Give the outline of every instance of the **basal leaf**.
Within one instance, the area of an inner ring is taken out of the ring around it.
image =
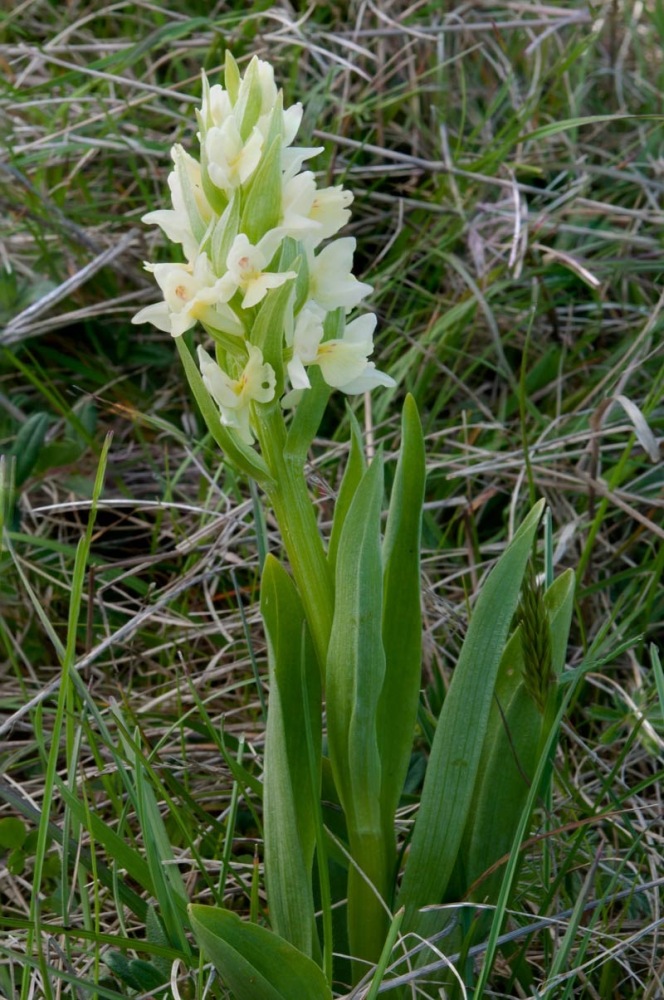
[[[479,596],[436,730],[424,784],[409,857],[406,865],[399,903],[406,906],[406,926],[411,927],[418,907],[440,902],[443,898],[453,871],[471,804],[499,666],[511,621],[518,602],[522,581],[545,502],[541,500],[530,513],[486,581]]]
[[[312,882],[312,872],[316,835],[315,815],[320,806],[321,728],[320,672],[305,622],[305,615],[295,586],[287,572],[272,555],[267,555],[261,586],[261,609],[268,639],[270,692],[265,753],[264,803],[265,868],[269,910],[273,930],[311,958],[318,950],[315,934],[315,912]],[[307,730],[312,733],[315,759],[310,760]]]
[[[386,822],[391,824],[402,792],[411,756],[421,678],[422,630],[420,563],[421,528],[425,478],[425,452],[423,435],[415,400],[409,395],[405,401],[402,418],[402,442],[391,498],[383,547],[383,583],[384,595],[382,633],[386,659],[385,679],[380,698],[378,714],[378,734],[382,779],[381,797]]]
[[[230,910],[191,904],[189,911],[193,931],[205,955],[213,962],[224,983],[231,991],[235,1000],[326,1000],[331,1000],[331,991],[319,966],[279,936],[258,925],[244,922]]]

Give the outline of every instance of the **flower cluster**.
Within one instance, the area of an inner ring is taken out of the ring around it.
[[[168,178],[172,208],[149,212],[142,221],[159,226],[171,242],[181,245],[185,263],[145,263],[160,287],[164,299],[141,310],[131,322],[148,322],[177,338],[199,322],[215,343],[215,360],[200,346],[197,353],[204,385],[220,409],[222,421],[251,443],[251,402],[266,403],[282,395],[282,405],[293,405],[311,385],[307,368],[317,365],[327,385],[354,395],[378,385],[393,386],[393,380],[368,360],[373,348],[374,314],[368,313],[346,320],[372,288],[353,276],[354,238],[338,238],[321,248],[321,243],[335,236],[350,218],[351,193],[339,185],[318,189],[313,173],[303,165],[323,149],[293,146],[303,114],[300,103],[285,109],[270,64],[254,57],[243,76],[231,56],[226,56],[225,85],[210,86],[204,75],[202,105],[198,112],[200,161],[176,144],[172,149],[173,169]],[[280,327],[277,348],[267,348],[262,313],[275,299],[279,295],[279,309],[270,308],[269,323]]]

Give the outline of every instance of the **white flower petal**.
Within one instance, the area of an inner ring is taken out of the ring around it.
[[[230,196],[235,188],[247,181],[260,162],[263,144],[263,137],[258,129],[254,128],[246,144],[242,140],[236,120],[232,115],[225,120],[222,126],[210,128],[205,137],[205,149],[208,161],[207,166],[209,176],[215,186],[221,189]]]
[[[171,322],[171,314],[165,302],[159,302],[145,307],[132,317],[131,322],[135,324],[150,323],[163,332],[171,333],[172,329]]]
[[[316,360],[320,367],[323,377],[327,384],[335,388],[339,388],[357,378],[364,372],[367,362],[367,354],[366,345],[359,343],[349,343],[342,340],[331,340],[320,345],[317,355]]]
[[[293,389],[309,389],[311,384],[302,361],[298,355],[294,355],[292,359],[288,362],[287,367],[288,375]]]
[[[310,295],[318,304],[327,310],[331,310],[340,306],[349,309],[357,305],[372,290],[372,286],[358,281],[352,273],[353,255],[356,243],[355,238],[347,237],[335,241],[329,244],[316,256],[310,258]]]
[[[208,391],[219,407],[222,421],[226,426],[233,427],[245,441],[252,444],[253,436],[251,431],[249,405],[251,401],[266,403],[274,398],[276,378],[273,368],[269,363],[264,363],[261,350],[254,345],[248,344],[248,360],[242,373],[237,379],[230,378],[200,345],[197,352],[203,381]]]
[[[293,353],[300,358],[303,363],[307,364],[315,362],[320,344],[324,335],[323,322],[324,314],[309,305],[305,305],[296,318],[293,339]]]
[[[369,391],[378,386],[390,388],[396,385],[395,380],[385,373],[378,370],[373,362],[368,362],[364,370],[361,375],[345,384],[339,386],[339,390],[347,394],[359,394]]]

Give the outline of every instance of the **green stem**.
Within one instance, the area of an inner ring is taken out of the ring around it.
[[[273,508],[293,574],[304,608],[319,662],[323,684],[325,677],[325,667],[333,614],[333,591],[332,578],[316,517],[316,513],[307,488],[302,462],[292,458],[286,453],[286,427],[278,404],[272,404],[260,408],[260,417],[257,428],[262,454],[270,470],[272,482],[266,489],[268,499]]]
[[[353,983],[357,984],[367,971],[367,967],[377,963],[383,949],[391,918],[387,902],[390,891],[390,843],[393,835],[386,837],[379,831],[372,833],[354,834],[350,831],[350,849],[353,862],[349,870],[348,893],[348,928],[350,953],[353,957]]]

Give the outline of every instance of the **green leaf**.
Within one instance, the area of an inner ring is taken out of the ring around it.
[[[283,391],[283,342],[286,314],[291,307],[292,281],[288,281],[280,286],[268,292],[261,305],[251,331],[251,342],[261,349],[264,360],[272,365],[276,376],[275,398],[279,397]],[[297,269],[297,260],[293,266]]]
[[[292,579],[276,559],[269,554],[266,559],[261,586],[261,610],[268,640],[270,695],[265,752],[264,806],[265,869],[270,917],[273,930],[311,958],[318,949],[315,940],[315,911],[312,882],[312,870],[316,837],[316,811],[320,809],[321,734],[321,696],[320,673],[315,653],[305,622],[304,610]],[[315,760],[310,760],[307,729],[312,732]]]
[[[355,863],[349,870],[348,897],[348,924],[350,952],[354,959],[376,962],[380,955],[388,925],[384,902],[391,896],[394,850],[394,832],[383,828],[384,811],[381,807],[381,766],[376,730],[378,705],[385,674],[385,655],[382,642],[382,566],[380,540],[380,525],[383,478],[382,457],[379,453],[363,477],[354,495],[343,526],[336,561],[336,599],[326,667],[326,694],[329,754],[336,785],[346,818],[352,857]],[[365,970],[356,963],[354,974],[358,978]]]
[[[660,116],[651,116],[645,115],[637,116],[626,114],[607,114],[605,115],[595,115],[579,117],[552,122],[518,136],[515,142],[520,143],[526,140],[540,139],[549,137],[556,134],[588,125],[595,125],[599,123],[620,121],[637,117],[642,118],[652,118],[656,120],[661,120]]]
[[[218,274],[223,274],[226,270],[226,261],[233,242],[239,231],[239,211],[240,199],[239,194],[235,193],[231,200],[214,226],[209,242],[210,252],[210,258],[214,271]]]
[[[29,417],[18,432],[11,449],[10,453],[15,459],[14,482],[16,487],[20,487],[30,475],[38,460],[43,447],[50,420],[48,413],[38,412]]]
[[[245,233],[252,244],[257,244],[262,236],[270,230],[276,228],[280,222],[282,210],[282,177],[281,168],[282,138],[278,134],[270,144],[252,178],[243,209],[241,220],[241,231]]]
[[[420,556],[422,512],[426,472],[424,439],[415,400],[409,394],[405,400],[402,417],[402,443],[392,492],[383,548],[383,588],[384,592],[382,634],[386,658],[386,672],[378,710],[378,737],[382,774],[381,798],[387,824],[392,824],[403,788],[411,757],[421,679],[422,634]]]
[[[27,834],[27,827],[19,817],[6,817],[0,820],[0,849],[20,849],[24,844]]]
[[[210,433],[227,458],[242,470],[263,485],[270,482],[270,473],[264,461],[256,451],[222,425],[218,410],[204,384],[197,366],[183,339],[179,336],[175,340],[188,382]]]
[[[324,380],[319,366],[311,366],[308,373],[311,385],[310,389],[306,390],[297,405],[288,431],[284,454],[298,466],[304,465],[307,453],[320,426],[321,421],[331,393],[331,388]]]
[[[238,97],[241,80],[241,75],[236,62],[231,52],[227,49],[225,53],[224,78],[225,88],[228,92],[231,102],[234,105]]]
[[[331,570],[335,572],[337,553],[342,530],[351,503],[366,469],[366,463],[361,430],[353,412],[349,407],[347,411],[351,429],[350,451],[338,495],[335,503],[333,520],[328,549],[328,559]]]
[[[523,662],[520,627],[512,635],[501,660],[500,672],[505,674],[505,684],[497,685],[496,696],[492,705],[473,799],[453,878],[446,895],[446,901],[464,897],[474,882],[497,861],[511,850],[537,765],[543,719],[541,714],[522,682]],[[496,903],[505,869],[501,868],[481,881],[471,898]]]
[[[165,975],[150,962],[140,959],[132,959],[129,964],[129,969],[134,981],[138,984],[135,988],[137,988],[141,994],[151,993],[163,988],[165,984],[169,982],[169,976]]]
[[[132,989],[143,994],[158,990],[163,987],[168,978],[151,963],[140,959],[129,959],[121,952],[115,950],[104,953],[103,961],[116,977]]]
[[[87,808],[84,802],[78,799],[67,784],[57,776],[56,783],[59,793],[72,815],[83,828],[88,830],[95,843],[102,846],[108,857],[112,858],[117,867],[124,870],[129,878],[148,893],[154,894],[154,886],[148,865],[142,855],[128,843],[107,823],[93,811]]]
[[[568,569],[554,581],[544,594],[544,601],[550,623],[552,646],[552,661],[553,671],[556,677],[560,676],[565,664],[568,640],[573,610],[576,577],[573,569]]]
[[[532,510],[490,574],[480,593],[438,723],[433,743],[399,900],[406,908],[405,926],[411,930],[418,907],[441,902],[451,878],[472,800],[499,666],[509,627],[518,602],[521,585],[544,506],[543,499]]]
[[[140,990],[140,983],[134,976],[131,970],[131,962],[123,953],[116,951],[108,951],[103,955],[103,960],[107,967],[113,972],[115,976],[132,989],[136,990]]]
[[[382,566],[380,546],[380,521],[383,480],[382,458],[377,456],[356,490],[341,533],[336,569],[336,599],[327,662],[327,686],[328,736],[331,762],[339,795],[350,827],[372,829],[380,828],[379,794],[380,790],[380,762],[376,737],[376,711],[385,671],[385,661],[381,633],[382,609]]]
[[[6,862],[7,871],[12,875],[19,876],[24,872],[26,865],[27,857],[25,852],[21,848],[17,848],[9,852]]]
[[[237,99],[234,108],[234,116],[237,122],[243,142],[247,141],[253,128],[256,124],[260,115],[262,106],[262,90],[259,77],[258,59],[254,56],[251,60],[240,83]]]
[[[204,952],[213,963],[220,974],[224,985],[232,991],[235,1000],[331,1000],[332,994],[321,969],[309,958],[277,935],[258,925],[244,922],[233,912],[218,908],[191,904],[189,911],[192,927],[196,938]]]

